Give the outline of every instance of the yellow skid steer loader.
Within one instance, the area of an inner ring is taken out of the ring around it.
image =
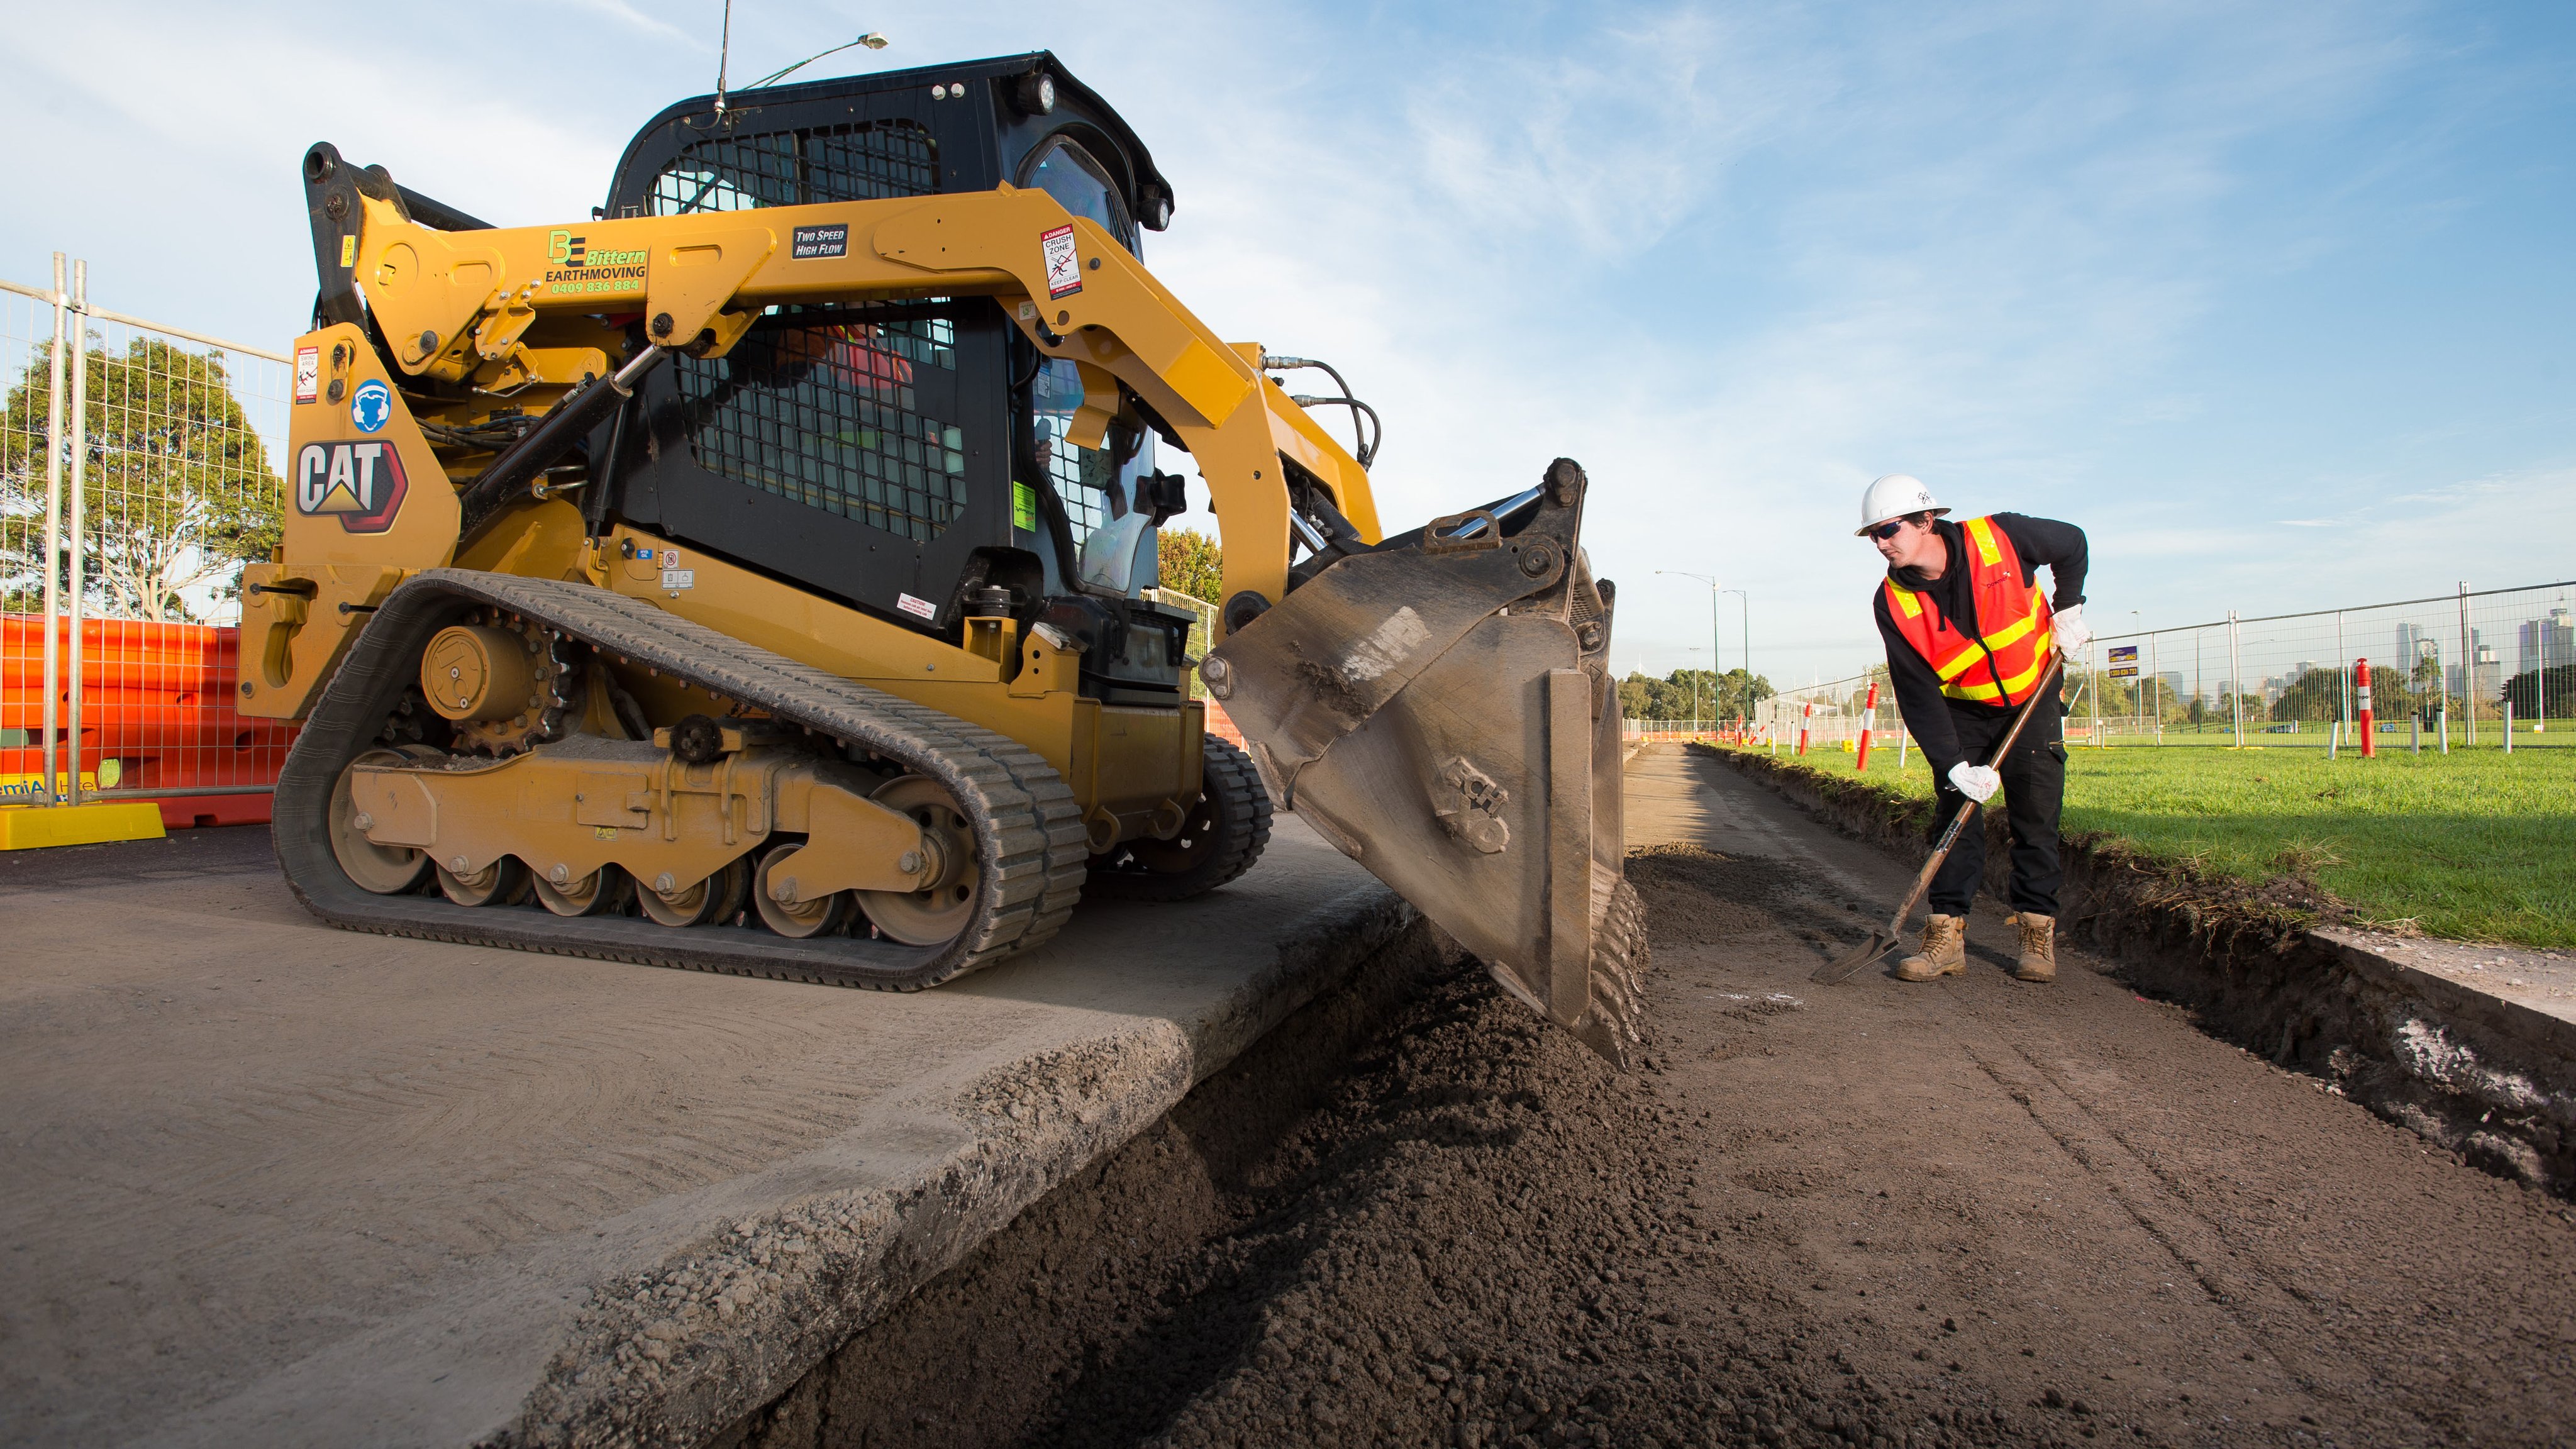
[[[1050,937],[1084,893],[1173,901],[1220,888],[1259,857],[1276,799],[1407,897],[1528,1003],[1617,1061],[1634,1048],[1639,912],[1621,877],[1617,697],[1605,671],[1613,588],[1591,577],[1579,540],[1586,476],[1561,458],[1530,488],[1389,539],[1379,529],[1362,445],[1345,451],[1306,405],[1375,416],[1354,397],[1292,399],[1275,374],[1318,365],[1219,340],[1142,266],[1142,233],[1169,225],[1174,196],[1140,141],[1107,105],[1043,53],[763,90],[672,106],[637,135],[588,221],[496,228],[314,145],[303,164],[321,292],[297,354],[284,545],[246,575],[242,712],[305,722],[276,794],[276,849],[291,885],[318,915],[347,928],[847,985],[926,988]],[[1225,596],[1203,661],[1187,656],[1196,613],[1156,597],[1157,529],[1187,503],[1156,445],[1191,454],[1224,527]],[[1250,742],[1249,754],[1208,733],[1190,668]]]

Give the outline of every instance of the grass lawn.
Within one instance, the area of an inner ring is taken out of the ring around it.
[[[2366,921],[2414,920],[2430,935],[2543,948],[2576,948],[2576,749],[2459,750],[2415,756],[2383,744],[2379,758],[2365,761],[2348,748],[2333,762],[2312,748],[2161,748],[2130,744],[2070,750],[2065,829],[2110,831],[2155,854],[2195,859],[2206,868],[2254,881],[2304,869]],[[1919,754],[1899,773],[1893,751],[1873,750],[1869,778],[1916,795],[1929,795],[1933,782]],[[1811,750],[1806,763],[1827,771],[1849,772],[1853,756],[1837,750]]]

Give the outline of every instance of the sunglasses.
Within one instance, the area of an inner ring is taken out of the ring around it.
[[[1873,539],[1881,541],[1891,540],[1905,527],[1905,520],[1897,518],[1867,531],[1867,535]]]

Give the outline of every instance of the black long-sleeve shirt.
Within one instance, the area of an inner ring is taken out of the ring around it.
[[[1883,588],[1874,591],[1874,614],[1884,642],[1896,702],[1905,724],[1940,782],[1965,756],[1953,715],[2008,717],[2014,707],[1954,699],[1942,694],[1940,679],[1928,660],[1898,631]],[[2082,602],[2089,552],[2085,533],[2075,525],[2011,513],[1990,514],[1995,526],[2009,539],[2019,559],[2025,584],[2034,583],[2038,567],[2047,566],[2053,577],[2052,607],[2061,610]],[[1961,632],[1977,633],[1975,620],[1966,541],[1960,524],[1941,518],[1934,524],[1948,551],[1949,562],[1939,580],[1925,580],[1915,568],[1889,571],[1899,586],[1922,595],[1943,618],[1970,621]],[[2000,629],[2007,621],[1997,620],[1990,625]]]

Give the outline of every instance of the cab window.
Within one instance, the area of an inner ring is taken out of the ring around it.
[[[1133,254],[1139,251],[1135,227],[1106,169],[1077,143],[1062,135],[1047,140],[1024,170],[1023,185],[1045,191],[1075,216],[1088,218],[1104,228]]]

